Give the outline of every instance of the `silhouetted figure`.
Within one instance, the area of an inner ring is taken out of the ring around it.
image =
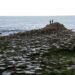
[[[53,24],[53,19],[52,22]]]
[[[50,23],[51,25],[51,21],[50,19]]]

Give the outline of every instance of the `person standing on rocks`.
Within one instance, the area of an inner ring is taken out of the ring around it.
[[[51,21],[50,19],[50,23],[51,25]]]
[[[52,22],[53,24],[53,19]]]

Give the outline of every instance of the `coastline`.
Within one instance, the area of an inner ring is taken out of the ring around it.
[[[26,31],[27,32],[22,32],[11,34],[7,36],[1,36],[0,39],[0,59],[1,57],[0,64],[0,74],[2,75],[6,73],[6,74],[19,75],[45,75],[43,74],[47,75],[60,74],[62,75],[63,73],[68,74],[70,71],[70,75],[71,75],[72,68],[73,69],[75,68],[73,67],[75,60],[74,61],[75,54],[75,33],[71,31],[66,29],[63,26],[63,29],[56,30],[59,28],[55,25],[62,25],[59,23],[60,24],[56,23],[51,24],[56,26],[51,28],[47,27],[49,28],[46,27],[41,29]],[[61,26],[59,27],[61,28]]]

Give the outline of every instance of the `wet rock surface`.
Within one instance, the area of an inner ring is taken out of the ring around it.
[[[67,74],[71,75],[75,74],[74,69],[75,71],[75,38],[74,40],[75,36],[75,33],[65,33],[64,35],[64,32],[58,32],[60,33],[44,34],[44,35],[42,34],[38,36],[32,35],[34,36],[26,36],[28,35],[20,36],[16,35],[17,37],[18,38],[14,37],[16,38],[10,38],[12,39],[5,37],[7,38],[1,39],[0,40],[0,69],[0,75],[59,75],[57,74],[62,75],[69,75]]]

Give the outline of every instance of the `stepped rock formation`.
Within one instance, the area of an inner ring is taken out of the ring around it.
[[[66,30],[68,30],[68,29],[64,27],[64,25],[58,22],[54,22],[54,23],[47,24],[46,27],[45,27],[41,29],[41,33],[49,34],[55,32],[55,33],[58,32]]]
[[[41,29],[28,31],[27,32],[17,33],[12,37],[11,35],[6,38],[4,37],[5,38],[0,38],[0,75],[64,75],[62,74],[67,75],[75,75],[75,66],[74,68],[75,64],[75,34],[68,34],[67,33],[65,34],[62,32],[64,31],[59,31],[57,30],[68,30],[62,25],[62,24],[58,23],[52,23],[50,24],[45,27]],[[50,36],[50,33],[51,31],[54,32],[54,30],[56,33],[55,34],[51,34]],[[57,31],[58,31],[58,33],[57,35],[57,32],[55,31]],[[59,34],[61,34],[60,36],[58,35]],[[49,33],[47,32],[48,30],[49,32]],[[49,34],[49,35],[45,35],[47,34]],[[35,36],[38,35],[40,36]],[[45,33],[46,31],[46,34]],[[67,73],[68,72],[70,73]]]
[[[58,22],[54,22],[54,23],[47,24],[44,28],[31,30],[29,31],[22,32],[14,34],[8,37],[15,37],[22,36],[20,37],[25,36],[31,36],[35,35],[36,36],[37,35],[50,34],[64,31],[68,31],[69,33],[69,30],[68,29],[64,27],[64,25]],[[71,31],[70,30],[70,32],[71,32]]]
[[[42,29],[44,30],[57,31],[62,30],[66,30],[66,29],[63,24],[58,23],[60,22],[57,22],[53,23],[46,25],[46,27]]]

